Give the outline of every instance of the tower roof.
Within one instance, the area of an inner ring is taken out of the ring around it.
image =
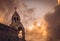
[[[19,15],[16,10],[16,9],[15,7],[15,11],[13,15],[14,16],[19,16]]]
[[[16,10],[15,11],[13,15],[14,16],[19,16]]]
[[[20,17],[16,10],[16,9],[15,7],[15,11],[13,15],[12,14],[12,19],[13,23],[15,21],[20,21]]]

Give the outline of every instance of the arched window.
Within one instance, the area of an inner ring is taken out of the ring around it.
[[[22,36],[22,30],[20,30],[18,36],[18,37],[22,39],[23,34]]]
[[[19,21],[18,17],[14,17],[13,20],[14,18],[14,22],[15,22]]]

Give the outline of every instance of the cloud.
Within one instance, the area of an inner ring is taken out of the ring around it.
[[[59,40],[60,41],[60,5],[57,5],[55,8],[55,12],[51,14],[46,14],[44,19],[46,19],[44,20],[48,23],[47,30],[48,34],[48,38],[47,41],[58,41]]]
[[[25,12],[23,10],[25,9],[25,5],[22,1],[18,0],[0,0],[0,18],[1,16],[4,20],[4,22],[1,21],[0,23],[5,23],[3,24],[9,25],[11,22],[11,18],[14,13],[15,9],[13,8],[17,7],[17,11],[19,14],[20,16],[21,14],[20,15],[21,11]]]
[[[8,20],[8,16],[10,15],[11,11],[13,11],[14,4],[15,0],[0,0],[0,17],[3,17],[4,20]],[[4,23],[4,22],[3,21],[3,23]]]

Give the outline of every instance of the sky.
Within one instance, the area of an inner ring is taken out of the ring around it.
[[[52,9],[57,3],[57,0],[0,0],[0,5],[1,3],[0,8],[0,14],[1,18],[3,18],[5,19],[3,19],[2,19],[2,23],[7,24],[7,25],[11,23],[11,18],[15,10],[14,8],[17,7],[17,10],[16,10],[19,14],[21,18],[21,20],[24,26],[27,27],[32,25],[34,21],[35,21],[39,22],[43,17],[45,14],[51,11],[55,11]],[[3,22],[3,20],[4,20],[6,21]],[[6,15],[7,15],[7,16],[6,17]],[[7,20],[8,20],[8,21],[7,22]],[[29,25],[26,25],[27,24]]]
[[[50,10],[57,4],[57,1],[55,0],[31,0],[33,1],[29,0],[24,0],[24,2],[28,7],[29,8],[36,8],[36,13],[40,15],[38,16],[42,16],[41,17]],[[35,16],[37,16],[36,14]],[[47,10],[48,10],[48,11],[47,12]]]
[[[59,14],[56,13],[56,14],[54,14],[50,12],[54,12],[54,11],[57,12],[57,10],[59,11],[59,9],[54,9],[57,4],[57,0],[0,0],[0,22],[7,25],[10,25],[11,22],[11,18],[14,13],[15,10],[15,7],[17,7],[17,9],[16,10],[18,14],[20,15],[21,21],[24,27],[27,29],[25,33],[26,33],[26,39],[27,41],[37,41],[38,40],[38,41],[45,41],[47,38],[50,39],[48,41],[53,41],[55,39],[56,41],[59,40],[57,38],[59,38],[58,35],[60,34],[58,32],[59,32],[59,29],[58,30],[60,22],[59,22]],[[55,28],[55,25],[56,27],[58,26],[58,28]],[[53,40],[51,39],[53,35]],[[56,8],[58,8],[59,6],[56,7]],[[55,30],[56,29],[56,32],[54,32]],[[50,35],[51,35],[51,38],[50,38]],[[54,19],[56,18],[57,20]],[[54,17],[52,18],[52,17]],[[42,20],[42,22],[41,21]],[[53,21],[55,21],[53,22]],[[56,23],[58,23],[56,24]],[[35,27],[33,28],[33,27]],[[47,27],[49,27],[47,28]],[[54,27],[52,28],[52,27]],[[28,29],[28,28],[30,28]],[[32,30],[32,29],[34,29]],[[56,11],[55,10],[56,10]],[[57,17],[58,16],[58,17]],[[58,22],[57,21],[58,21]],[[42,23],[42,24],[41,23]],[[55,24],[54,23],[55,23]],[[40,24],[41,24],[41,25]],[[57,25],[58,24],[58,25]],[[50,27],[51,27],[51,28]],[[49,28],[50,28],[50,29]],[[29,30],[30,29],[30,30]],[[52,34],[51,34],[52,33]],[[38,35],[37,34],[38,34]],[[57,35],[57,36],[56,35]],[[48,37],[47,37],[48,36]],[[54,38],[55,37],[55,38]]]
[[[53,8],[55,5],[57,5],[57,0],[22,0],[27,7],[28,11],[31,11],[30,9],[32,9],[33,10],[33,12],[31,12],[31,15],[29,17],[33,19],[30,19],[30,20],[32,20],[32,23],[34,20],[40,21],[40,19],[42,19],[45,14],[49,12],[53,12],[54,11]],[[31,24],[31,21],[30,24]],[[29,21],[29,19],[28,20]],[[29,12],[28,12],[29,13]],[[28,15],[29,15],[29,14]],[[29,24],[29,23],[28,24]]]

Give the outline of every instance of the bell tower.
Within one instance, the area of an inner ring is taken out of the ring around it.
[[[15,27],[13,28],[15,29],[19,32],[17,33],[21,32],[21,38],[19,38],[23,40],[21,41],[25,41],[25,30],[20,20],[21,20],[19,15],[16,10],[16,9],[15,7],[15,11],[13,15],[12,16],[12,21],[10,25],[11,27]]]
[[[12,16],[12,23],[14,23],[14,25],[18,25],[20,22],[20,17],[17,12],[15,7],[15,11],[13,15]]]

